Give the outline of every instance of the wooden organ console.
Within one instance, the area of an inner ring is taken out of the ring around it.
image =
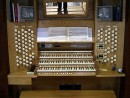
[[[26,98],[26,94],[32,93],[29,90],[43,90],[43,93],[46,89],[51,91],[47,91],[48,94],[52,94],[52,90],[59,90],[54,93],[60,93],[62,97],[66,91],[63,92],[59,91],[61,85],[63,85],[65,90],[70,90],[69,85],[73,86],[73,91],[69,91],[73,93],[74,93],[76,87],[75,84],[79,83],[79,91],[77,96],[81,97],[80,94],[86,96],[88,95],[81,91],[83,90],[89,90],[92,95],[97,93],[99,97],[104,94],[104,98],[106,93],[110,98],[111,94],[113,98],[119,97],[119,92],[120,78],[126,76],[123,72],[123,53],[125,30],[125,4],[126,0],[115,0],[117,1],[110,0],[109,2],[106,0],[63,0],[60,2],[68,2],[68,14],[63,13],[59,15],[57,11],[57,7],[56,3],[59,0],[6,0],[8,5],[7,10],[7,20],[8,40],[10,67],[10,73],[8,76],[8,81],[9,85],[28,85],[32,85],[33,89],[28,87],[28,91],[22,92],[21,98]],[[33,98],[40,98],[45,95],[40,92],[40,94],[35,96],[27,96]],[[66,96],[66,98],[71,97],[71,93],[70,96]],[[32,91],[33,95],[36,91]],[[98,98],[97,96],[93,97],[92,98]],[[74,4],[73,2],[79,2]],[[22,87],[24,90],[24,86]],[[11,7],[11,9],[8,8]]]

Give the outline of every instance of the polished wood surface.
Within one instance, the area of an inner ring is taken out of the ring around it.
[[[27,75],[27,71],[22,71],[18,72],[10,73],[8,76],[8,84],[13,85],[32,85],[32,78],[36,78],[38,76],[34,75]]]
[[[116,71],[98,71],[96,75],[96,77],[125,77],[125,74],[124,73],[120,73]]]
[[[28,75],[27,76],[27,71],[22,71],[18,72],[10,73],[8,76],[8,78],[12,77],[16,78],[17,77],[21,77],[19,78],[25,77],[36,78],[38,76],[36,75],[30,75],[32,74]]]
[[[49,74],[51,75],[48,74],[44,75],[46,74],[36,75],[38,74],[33,75],[31,74],[27,74],[27,71],[22,71],[18,72],[10,73],[8,76],[8,84],[13,85],[32,85],[32,79],[35,79],[42,76],[43,77],[63,77],[61,76],[65,77],[69,77],[74,76],[74,75],[62,74],[57,74],[59,75],[55,74]],[[98,72],[93,74],[91,73],[90,73],[86,74],[88,73],[81,75],[75,75],[76,77],[81,77],[79,76],[86,77],[93,77],[97,78],[95,77],[100,78],[106,78],[104,77],[110,78],[125,77],[125,74],[124,73],[120,73],[113,71],[96,71]]]
[[[47,91],[22,91],[21,96],[20,94],[20,98],[116,98],[115,93],[114,95],[114,91],[110,90],[88,90],[74,91],[57,91],[49,90]]]

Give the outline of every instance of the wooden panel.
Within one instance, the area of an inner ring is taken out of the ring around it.
[[[45,27],[43,28],[48,27],[89,27],[94,29],[94,21],[92,20],[70,20],[72,19],[68,20],[63,20],[65,19],[61,20],[57,19],[55,20],[42,20],[38,22],[38,27],[41,28]]]
[[[116,65],[116,69],[121,68],[119,67],[123,67],[123,60],[124,44],[125,27],[125,0],[123,0],[123,21],[117,21],[119,22],[111,21],[113,22],[108,21],[102,22],[103,21],[98,21],[97,16],[97,6],[98,6],[97,4],[98,0],[96,0],[95,19],[95,52],[96,58],[99,54],[103,54],[104,59],[97,59],[97,63],[96,61],[97,66],[101,69],[106,69],[107,71],[111,71],[114,65]],[[104,45],[103,49],[98,49],[98,46],[100,43]],[[117,28],[117,36],[116,35],[115,31],[114,30],[116,28]],[[100,37],[102,36],[102,41],[100,41],[101,38]],[[115,59],[115,61],[111,61],[114,59]],[[102,29],[102,30],[99,29],[103,28]],[[110,28],[110,30],[107,29]],[[113,30],[114,31],[114,35],[113,32]],[[114,40],[111,39],[113,39],[114,37]],[[116,36],[117,38],[115,38]],[[108,52],[109,50],[109,54]],[[106,57],[106,61],[105,59]],[[102,34],[101,33],[102,31]],[[111,34],[108,34],[109,33]],[[109,35],[109,38],[108,37]],[[108,41],[109,40],[109,43]],[[118,42],[115,42],[116,41]]]
[[[59,76],[55,77],[57,76],[53,77],[49,76],[49,77],[47,76],[45,77],[40,77],[32,79],[32,84],[34,85],[32,85],[34,90],[59,90],[59,85],[70,84],[70,85],[79,84],[81,85],[81,90],[89,90],[98,89],[103,90],[101,89],[105,90],[108,89],[108,88],[112,90],[115,82],[116,78],[100,78],[83,76],[79,77],[73,77],[75,76],[71,77],[67,76],[62,77],[61,75],[61,77]]]
[[[108,90],[104,91],[106,90],[97,91],[99,90],[95,90],[89,91],[89,90],[87,91],[24,91],[21,93],[20,98],[116,98],[115,93],[114,95],[114,91]]]
[[[36,44],[37,37],[37,33],[36,35],[37,29],[37,22],[36,5],[36,0],[34,0],[30,2],[34,2],[34,6],[35,10],[34,8],[35,15],[34,20],[30,22],[10,22],[8,18],[7,19],[7,23],[8,41],[9,57],[10,67],[10,72],[16,72],[26,70],[29,68],[27,67],[31,65],[31,63],[36,64],[37,62],[37,42]],[[26,35],[25,32],[26,31],[28,32],[29,28],[31,31],[29,31],[29,32],[33,31],[33,36],[31,33],[30,35],[27,33]],[[17,66],[18,63],[20,63],[20,60],[17,64],[17,58],[16,60],[17,56],[19,60],[20,57],[22,63]],[[21,50],[21,52],[17,52],[16,49],[17,49],[16,46],[17,44],[17,47],[19,47],[19,50]],[[15,34],[15,32],[14,30],[16,29],[19,31],[19,35],[17,31]],[[32,54],[34,54],[33,60],[29,60],[30,58],[32,59]],[[7,8],[7,18],[9,15],[8,12],[8,6]],[[28,60],[24,60],[23,62],[23,58],[26,58],[26,56]],[[22,29],[24,29],[24,32],[22,36],[22,33]],[[8,0],[5,1],[7,1],[6,4],[8,5]],[[26,63],[27,65],[24,64],[25,61]],[[29,42],[30,44],[31,46],[29,46]],[[29,39],[29,37],[30,37],[32,38]],[[22,42],[23,40],[24,40],[24,42]],[[32,45],[33,45],[34,45],[33,48]],[[28,48],[31,47],[31,49]],[[24,36],[27,35],[26,37]],[[31,55],[30,57],[28,56]],[[17,36],[16,34],[17,32]],[[25,47],[26,45],[26,49]],[[23,49],[24,47],[24,51]],[[24,56],[23,54],[24,52]],[[23,36],[23,39],[22,38]],[[33,40],[32,39],[33,37]],[[18,40],[19,38],[19,41]],[[25,40],[26,39],[26,42]],[[30,40],[30,43],[29,41]],[[16,42],[17,40],[17,43]],[[32,43],[33,41],[33,44]],[[19,42],[19,45],[18,44]]]
[[[32,83],[32,78],[36,78],[38,76],[32,75],[27,75],[27,71],[22,71],[20,72],[15,72],[8,75],[8,84],[13,85],[31,85]]]
[[[32,82],[31,78],[25,77],[20,78],[22,77],[11,77],[9,78],[8,79],[8,84],[11,85],[31,85],[32,83]]]
[[[19,30],[20,31],[22,30],[20,29],[28,30],[30,28],[33,32],[34,30],[34,38],[33,36],[34,40],[34,48],[30,51],[28,52],[29,56],[33,51],[35,55],[35,58],[33,62],[35,65],[36,63],[37,52],[36,49],[37,51],[36,37],[37,39],[36,34],[36,28],[37,28],[35,23],[34,22],[26,23],[9,23],[8,21],[8,41],[9,51],[10,69],[11,72],[15,72],[25,70],[27,70],[27,66],[20,66],[22,65],[18,66],[17,65],[16,60],[16,56],[22,57],[22,54],[23,50],[21,53],[17,52],[16,53],[16,49],[15,45],[16,45],[15,43],[16,39],[15,41],[16,36],[15,38],[15,34],[14,32],[15,28]],[[23,41],[19,42],[20,44],[21,42],[21,46],[23,49],[22,42]],[[20,39],[22,40],[22,37]],[[21,36],[23,35],[19,35]]]
[[[120,73],[113,71],[99,71],[96,76],[97,77],[125,77],[125,74],[124,73]]]
[[[8,75],[8,78],[12,77],[15,78],[15,77],[18,78],[22,77],[20,78],[25,77],[36,78],[38,76],[36,75],[30,75],[32,74],[28,75],[27,76],[27,71],[21,71],[17,72],[11,73]]]
[[[101,72],[95,76],[93,77],[80,76],[78,77],[72,77],[68,75],[68,76],[66,75],[65,74],[63,78],[61,74],[60,76],[56,75],[50,76],[49,74],[49,78],[47,75],[43,77],[40,77],[36,75],[28,75],[27,76],[26,71],[22,71],[20,72],[15,72],[8,75],[8,83],[11,85],[31,85],[32,83],[33,82],[33,87],[36,89],[58,89],[59,85],[62,84],[75,84],[77,83],[82,85],[82,89],[102,89],[108,88],[108,87],[112,89],[114,85],[115,81],[114,83],[115,79],[113,78],[118,77],[124,77],[124,74],[120,74],[115,72]],[[53,86],[52,84],[51,86],[52,82],[52,81],[49,80],[53,80]],[[86,87],[86,83],[90,85],[88,85]],[[96,77],[100,77],[101,78],[96,78]],[[107,77],[108,78],[103,78],[103,77]],[[67,81],[62,81],[62,80],[66,80]],[[108,85],[104,85],[104,83],[106,84]],[[93,83],[93,87],[92,85]],[[100,88],[99,87],[100,84]],[[32,80],[33,78],[33,81]]]

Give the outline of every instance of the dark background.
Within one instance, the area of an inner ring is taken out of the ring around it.
[[[8,93],[8,88],[7,75],[9,72],[9,66],[8,55],[8,51],[7,36],[6,21],[6,8],[5,3],[6,5],[6,0],[0,0],[0,98],[9,98]]]

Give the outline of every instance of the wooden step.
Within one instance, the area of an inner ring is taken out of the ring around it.
[[[39,90],[35,90],[37,91],[22,91],[20,97],[21,98],[116,98],[116,96],[113,90],[41,90],[43,91]]]

